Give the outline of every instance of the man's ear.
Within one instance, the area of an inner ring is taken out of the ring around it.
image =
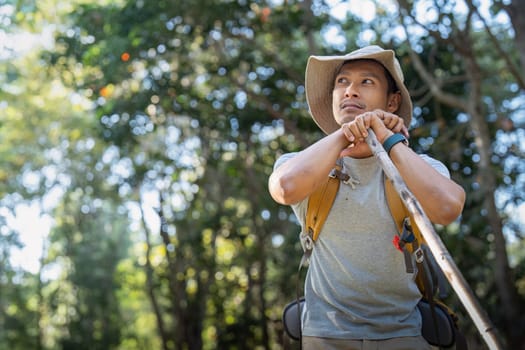
[[[400,93],[398,90],[397,92],[389,94],[388,98],[387,111],[391,113],[392,113],[396,112],[399,108],[401,103],[402,98]]]

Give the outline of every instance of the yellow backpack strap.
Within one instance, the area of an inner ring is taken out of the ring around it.
[[[392,216],[396,224],[399,233],[403,232],[403,225],[405,218],[409,216],[409,215],[404,204],[394,188],[392,181],[385,176],[384,179],[385,193],[388,205]]]
[[[329,213],[339,188],[340,182],[339,175],[341,172],[341,166],[337,163],[333,170],[332,170],[325,183],[320,186],[315,192],[311,194],[309,199],[306,217],[306,226],[307,232],[314,243],[317,239]]]
[[[424,257],[424,253],[421,247],[425,242],[423,237],[413,218],[397,193],[392,182],[385,175],[385,193],[388,205],[392,216],[397,226],[398,234],[394,242],[396,246],[404,253],[407,272],[411,273],[415,272],[412,261],[412,255],[415,254],[415,259],[419,269],[416,279],[417,284],[421,292],[425,295],[433,290],[433,288],[428,289],[427,281],[425,281],[427,273],[424,271],[422,264]]]
[[[388,205],[397,227],[399,234],[402,235],[405,230],[410,229],[414,235],[413,239],[410,237],[401,237],[401,239],[408,239],[408,241],[402,242],[407,245],[407,247],[411,253],[418,248],[412,244],[407,244],[414,242],[420,245],[425,242],[420,230],[415,223],[413,216],[411,215],[399,196],[393,185],[392,181],[385,176],[385,193]]]
[[[306,264],[313,250],[313,246],[319,235],[329,213],[338,191],[341,179],[346,180],[349,176],[341,172],[342,167],[339,160],[336,165],[332,170],[324,183],[320,185],[318,189],[311,194],[308,201],[306,216],[306,232],[301,232],[301,243],[304,249],[304,253],[299,266],[299,270]]]

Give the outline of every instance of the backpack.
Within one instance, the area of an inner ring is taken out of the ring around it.
[[[429,344],[442,348],[450,348],[455,344],[457,349],[467,349],[466,341],[458,326],[458,318],[454,311],[434,295],[439,291],[439,297],[443,298],[447,290],[443,274],[428,251],[425,241],[417,225],[411,225],[411,222],[415,222],[396,191],[391,181],[385,176],[384,180],[386,200],[399,233],[394,238],[393,244],[405,255],[406,271],[412,273],[416,271],[412,263],[414,255],[417,269],[416,282],[423,299],[417,304],[422,317],[422,334]],[[315,192],[310,195],[306,217],[306,235],[301,237],[304,253],[300,265],[300,269],[312,253],[313,246],[330,211],[341,181],[345,182],[351,180],[349,176],[341,171],[341,166],[338,162],[325,181]],[[285,331],[292,339],[300,340],[301,334],[301,321],[300,317],[304,303],[304,297],[296,300],[285,306],[282,317]]]

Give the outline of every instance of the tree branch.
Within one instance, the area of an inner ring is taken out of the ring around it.
[[[476,6],[474,6],[471,0],[467,0],[467,3],[470,8],[470,10],[474,12],[482,22],[484,26],[485,30],[489,37],[492,43],[500,56],[505,62],[510,72],[515,78],[521,89],[525,89],[525,76],[521,72],[518,66],[514,63],[510,57],[502,48],[499,41],[492,32],[489,27],[484,17],[482,17],[478,10]]]
[[[409,49],[409,53],[415,69],[423,80],[428,86],[433,96],[441,102],[462,111],[467,111],[466,102],[452,94],[446,93],[442,88],[443,82],[433,77],[431,73],[427,71],[419,56],[417,54],[412,48],[409,38],[408,29],[404,21],[400,21],[405,33],[407,45]],[[425,26],[417,22],[409,13],[406,7],[400,6],[400,10],[404,17],[410,17],[419,25],[428,30]],[[406,2],[400,0],[400,4]],[[405,6],[409,6],[406,3]]]

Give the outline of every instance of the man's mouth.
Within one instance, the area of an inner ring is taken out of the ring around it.
[[[343,101],[340,105],[340,109],[343,110],[349,109],[350,110],[357,110],[355,109],[361,110],[365,109],[365,106],[362,104],[357,102],[349,101]]]

